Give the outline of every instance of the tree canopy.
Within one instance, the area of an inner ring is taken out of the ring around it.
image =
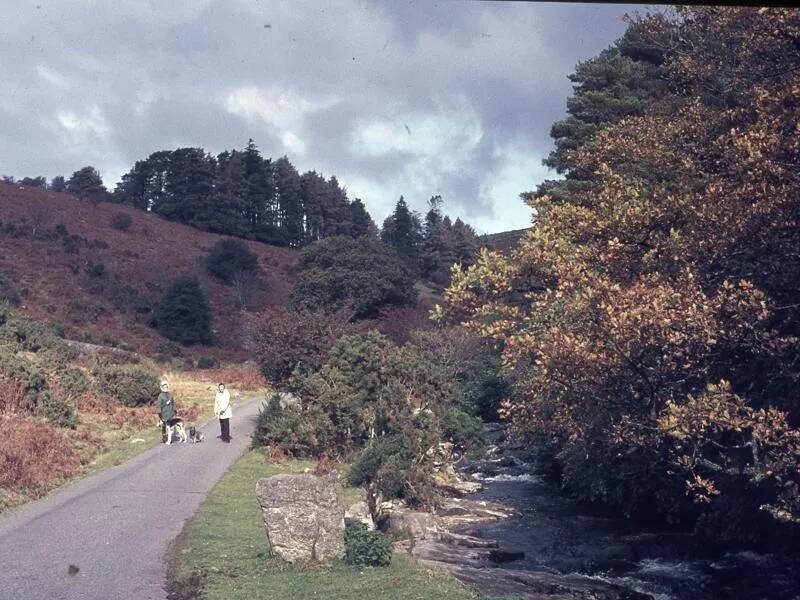
[[[294,306],[315,310],[334,311],[351,306],[357,318],[372,317],[384,307],[409,305],[416,301],[413,276],[394,250],[379,240],[369,237],[351,238],[343,236],[335,236],[320,241],[305,248],[294,270],[295,279],[290,299]]]
[[[658,509],[673,516],[704,515],[721,523],[722,538],[776,531],[773,524],[800,521],[800,405],[794,390],[800,373],[800,252],[799,155],[800,135],[796,122],[800,91],[795,72],[800,68],[800,12],[765,8],[688,7],[669,17],[651,16],[634,21],[622,42],[578,70],[583,81],[599,62],[622,61],[630,73],[617,96],[628,98],[624,110],[602,117],[608,106],[608,91],[591,96],[582,86],[570,101],[570,124],[597,122],[567,143],[560,125],[553,130],[560,143],[549,161],[587,184],[570,187],[557,183],[528,199],[536,215],[535,225],[511,257],[484,251],[475,265],[454,278],[445,311],[502,344],[504,365],[519,376],[514,399],[505,407],[518,433],[549,450],[569,486],[586,497],[624,506],[629,512]],[[625,40],[635,40],[636,53],[626,56]],[[643,83],[658,71],[666,81]],[[697,504],[680,508],[686,493]],[[670,91],[659,98],[650,93],[656,89]]]

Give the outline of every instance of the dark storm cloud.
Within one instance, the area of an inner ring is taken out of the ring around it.
[[[337,176],[353,196],[361,197],[379,222],[402,193],[418,211],[432,194],[443,195],[448,213],[464,217],[484,232],[525,226],[529,213],[517,197],[549,175],[540,162],[552,146],[548,134],[551,123],[562,116],[570,85],[566,78],[577,62],[595,55],[623,32],[624,5],[487,2],[316,2],[187,0],[165,3],[148,0],[118,3],[71,0],[20,4],[4,0],[4,34],[0,40],[0,70],[4,78],[0,99],[0,173],[19,176],[68,174],[87,163],[100,168],[109,187],[137,160],[156,150],[194,144],[214,153],[244,145],[252,136],[267,157],[287,154],[299,168]]]

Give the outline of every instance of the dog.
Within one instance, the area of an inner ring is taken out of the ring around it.
[[[189,439],[191,443],[199,443],[204,441],[204,435],[193,425],[189,427],[188,434]]]
[[[188,442],[188,437],[182,419],[176,417],[164,423],[167,436],[166,444],[171,444],[173,436],[176,434],[180,441],[184,443]]]

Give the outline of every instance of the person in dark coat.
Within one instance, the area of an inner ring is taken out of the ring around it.
[[[176,410],[174,398],[169,390],[169,384],[165,381],[161,381],[161,392],[158,397],[157,403],[158,413],[161,422],[162,432],[162,442],[166,443],[167,439],[166,430],[166,424],[176,416]]]

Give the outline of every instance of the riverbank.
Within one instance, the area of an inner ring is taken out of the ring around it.
[[[330,568],[304,569],[284,566],[277,558],[270,557],[260,507],[254,494],[257,479],[281,473],[298,473],[314,466],[312,462],[292,460],[281,463],[267,462],[261,450],[251,450],[236,462],[214,489],[194,517],[188,522],[168,552],[168,587],[170,600],[185,600],[201,597],[207,600],[244,600],[275,598],[283,600],[305,600],[311,598],[323,598],[327,600],[420,600],[476,600],[481,597],[455,580],[446,570],[423,565],[408,555],[396,551],[390,567],[358,569],[340,563]],[[360,490],[345,487],[343,502],[349,504],[358,498]]]
[[[476,462],[463,461],[460,465],[464,477],[481,482],[485,489],[455,501],[467,506],[462,515],[470,512],[469,507],[489,506],[505,515],[462,522],[444,517],[443,522],[449,532],[467,537],[480,547],[459,547],[435,537],[415,545],[414,553],[418,558],[449,568],[455,576],[486,594],[514,593],[526,598],[652,598],[656,600],[768,599],[793,600],[800,597],[800,563],[794,558],[745,552],[722,554],[710,554],[691,535],[638,529],[627,521],[598,514],[572,500],[556,486],[545,481],[516,453],[500,444],[491,449],[490,459]]]

